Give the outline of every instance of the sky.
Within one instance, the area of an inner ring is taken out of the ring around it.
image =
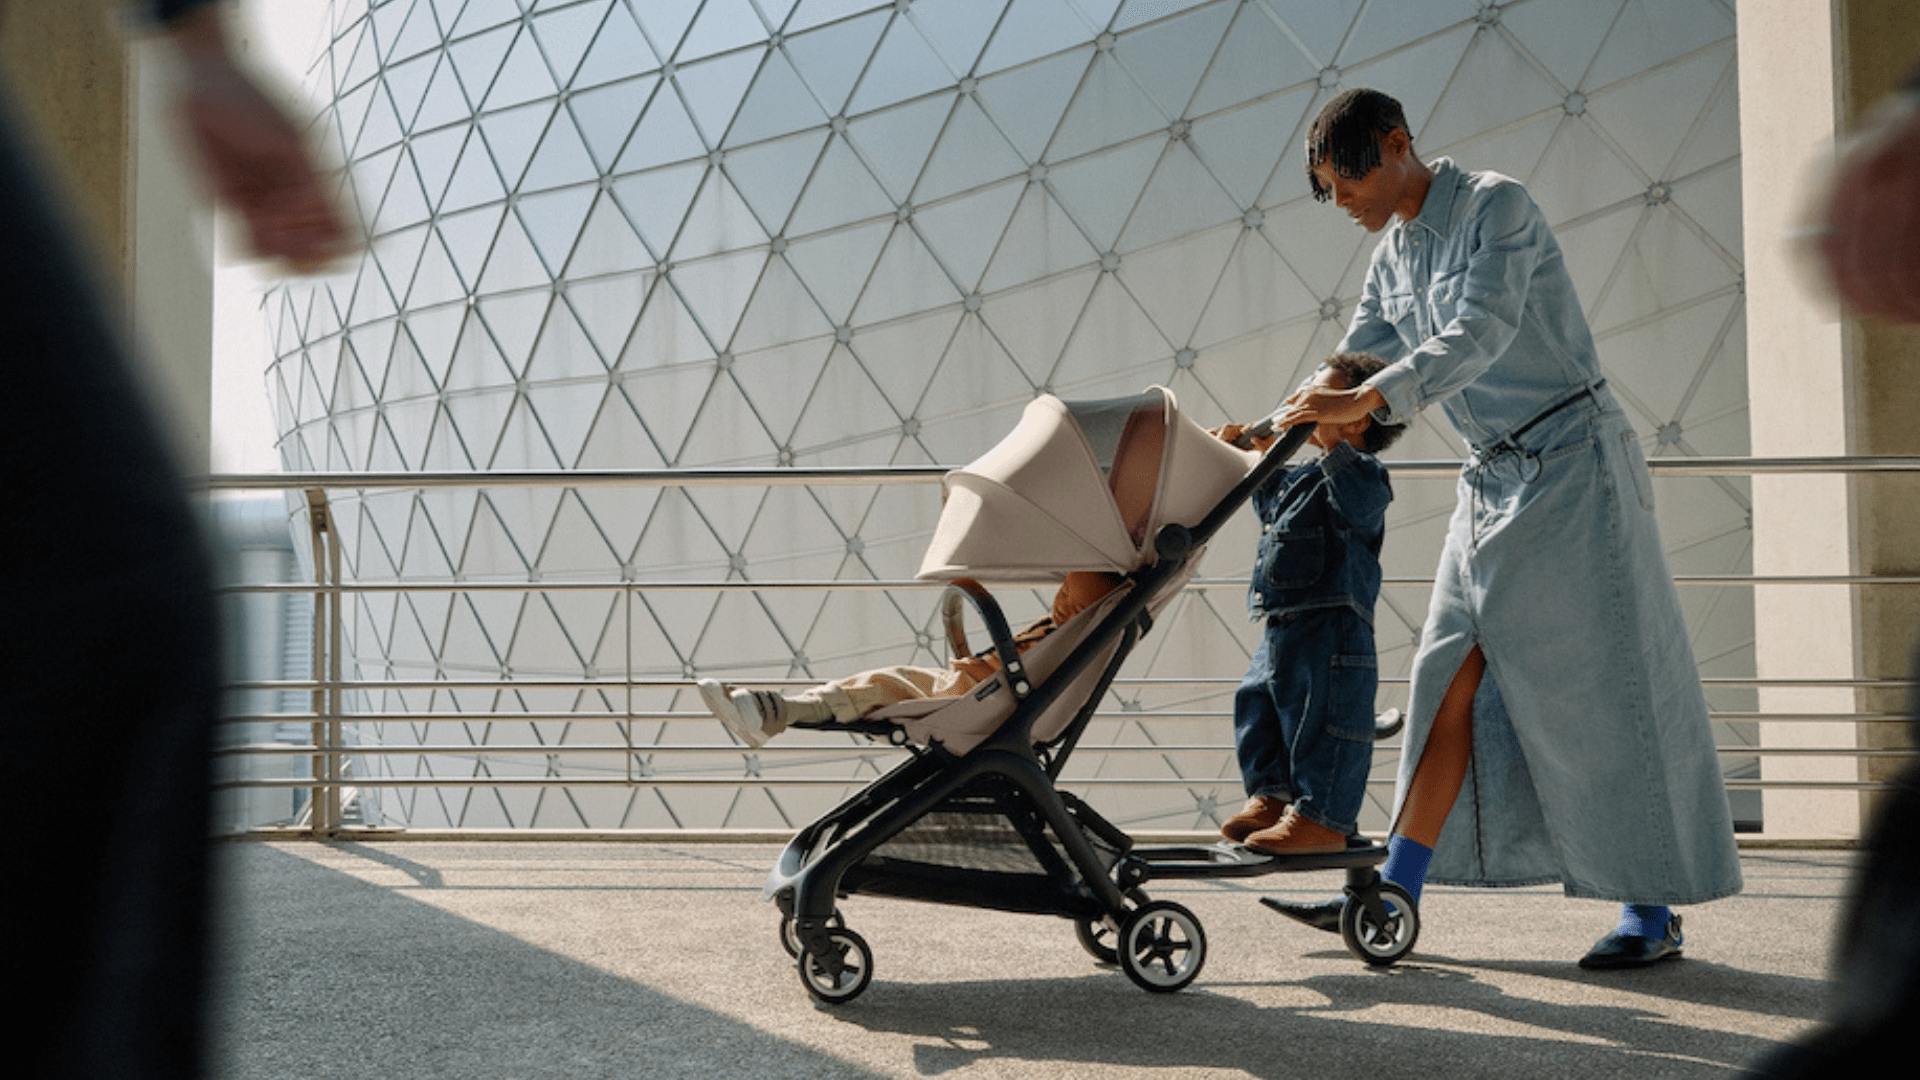
[[[225,242],[226,222],[216,224],[216,248],[223,253],[216,262],[212,407],[211,466],[215,473],[279,472],[280,466],[265,375],[271,352],[261,300],[271,282],[256,265],[226,255],[231,245]],[[302,78],[324,39],[328,0],[240,0],[235,6],[237,40],[257,70],[272,80],[293,109],[310,116],[315,104],[301,92]]]

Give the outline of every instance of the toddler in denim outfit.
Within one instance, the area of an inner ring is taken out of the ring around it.
[[[1252,496],[1263,525],[1248,601],[1251,616],[1265,619],[1265,630],[1235,699],[1235,740],[1248,803],[1222,827],[1224,837],[1276,855],[1343,851],[1355,827],[1371,762],[1377,673],[1372,616],[1381,581],[1379,560],[1386,507],[1393,497],[1386,471],[1375,457],[1406,429],[1367,417],[1347,424],[1317,424],[1309,440],[1323,456],[1279,473]],[[1367,353],[1338,353],[1319,368],[1314,383],[1339,390],[1359,385],[1386,364]],[[1218,434],[1232,441],[1243,429],[1230,424]]]

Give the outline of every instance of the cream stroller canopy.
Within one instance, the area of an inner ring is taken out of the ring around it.
[[[943,511],[918,575],[922,579],[947,580],[962,576],[1005,581],[1055,580],[1074,569],[1126,573],[1154,560],[1153,537],[1163,524],[1194,525],[1212,511],[1259,459],[1258,454],[1235,449],[1180,414],[1172,390],[1156,386],[1139,395],[1102,401],[1066,402],[1047,394],[1030,403],[1017,427],[983,456],[945,476]]]

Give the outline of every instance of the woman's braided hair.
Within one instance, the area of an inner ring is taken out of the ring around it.
[[[1332,196],[1331,190],[1323,186],[1312,170],[1321,164],[1329,163],[1336,174],[1350,180],[1360,179],[1380,164],[1379,138],[1396,129],[1408,129],[1403,108],[1396,99],[1380,91],[1367,88],[1354,88],[1341,93],[1326,104],[1311,125],[1306,138],[1306,167],[1315,200],[1325,202]]]

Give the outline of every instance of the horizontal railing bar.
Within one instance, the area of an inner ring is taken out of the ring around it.
[[[487,744],[344,744],[338,748],[290,744],[253,744],[217,748],[216,756],[309,756],[320,752],[367,756],[537,757],[544,756],[628,754],[647,757],[718,753],[752,755],[765,760],[804,756],[868,755],[893,749],[885,744],[861,745],[789,745],[770,750],[725,744],[704,744],[641,746],[622,744]],[[1910,757],[1920,752],[1910,748],[1822,747],[1781,747],[1766,745],[1729,744],[1715,747],[1722,755],[1766,757],[1799,756],[1822,757]],[[1079,745],[1076,753],[1232,754],[1236,749],[1231,743],[1210,744],[1139,744]],[[1404,748],[1400,743],[1379,743],[1377,749],[1396,753]]]
[[[875,776],[823,777],[653,776],[628,779],[624,777],[367,777],[330,782],[309,778],[263,778],[217,781],[217,789],[397,789],[401,788],[636,787],[661,786],[782,788],[787,787],[844,787],[871,783]],[[1065,776],[1058,782],[1063,789],[1134,788],[1241,789],[1243,782],[1238,776],[1215,778],[1082,778]],[[1841,791],[1888,790],[1889,784],[1869,781],[1763,780],[1725,779],[1726,788],[1750,790],[1814,790]],[[1369,788],[1392,788],[1394,779],[1369,780]]]
[[[206,489],[217,491],[280,490],[311,488],[364,490],[479,487],[750,486],[928,483],[938,481],[950,470],[950,466],[798,467],[737,467],[559,470],[306,472],[217,474],[200,481]],[[1819,457],[1655,457],[1648,462],[1651,473],[1663,476],[1761,475],[1808,473],[1920,472],[1920,456],[1823,456]],[[1464,467],[1462,460],[1387,461],[1394,477],[1453,477]]]
[[[408,593],[661,592],[922,591],[946,588],[946,582],[911,579],[869,580],[785,579],[775,580],[589,581],[458,581],[356,582],[325,586],[294,583],[261,583],[224,585],[219,591],[235,594],[311,594],[319,592],[353,595],[404,592]],[[1920,585],[1920,574],[1876,575],[1773,575],[1701,574],[1674,576],[1674,583],[1683,586],[1798,585]],[[1210,591],[1247,589],[1244,578],[1208,578],[1191,580],[1184,588]],[[1382,587],[1427,588],[1434,584],[1431,577],[1383,577]]]
[[[346,691],[437,690],[467,692],[496,692],[538,690],[616,690],[627,688],[646,690],[689,689],[694,685],[689,679],[660,677],[623,679],[436,680],[257,680],[228,683],[228,689],[242,691],[291,691],[334,690]],[[1744,677],[1711,677],[1700,680],[1705,688],[1908,689],[1914,685],[1913,680],[1860,678],[1808,679]],[[1219,690],[1240,685],[1240,677],[1204,678],[1115,678],[1113,686],[1155,690],[1172,689]],[[820,680],[735,677],[731,680],[740,685],[758,687],[808,687],[818,685]],[[1380,677],[1381,686],[1408,685],[1408,677]]]
[[[347,713],[335,718],[314,713],[280,713],[222,717],[222,723],[308,723],[335,719],[358,724],[568,722],[606,723],[714,721],[713,715],[703,712],[671,711],[627,712],[456,713]],[[1709,713],[1710,720],[1722,723],[1768,722],[1889,724],[1909,722],[1909,716],[1899,713],[1769,713],[1740,711]],[[1182,710],[1142,712],[1097,711],[1091,719],[1118,722],[1144,720],[1206,721],[1228,719],[1230,712],[1224,709],[1205,711]]]

